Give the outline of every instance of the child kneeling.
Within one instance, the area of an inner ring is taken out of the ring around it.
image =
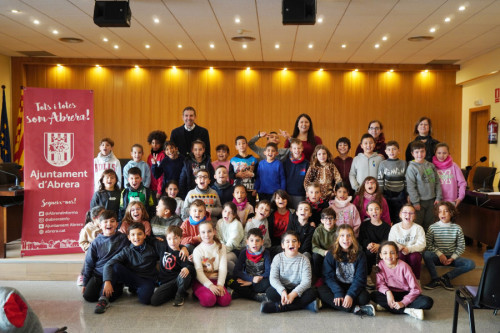
[[[261,303],[261,313],[272,313],[304,309],[310,310],[313,312],[318,312],[319,306],[316,291],[311,286],[311,267],[309,259],[299,252],[300,245],[299,236],[293,231],[286,231],[282,236],[281,245],[284,251],[275,256],[271,265],[270,281],[271,285],[266,291],[267,297],[270,301]]]

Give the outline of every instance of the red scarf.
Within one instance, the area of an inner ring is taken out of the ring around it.
[[[238,203],[236,199],[234,197],[232,201],[236,206],[238,211],[240,211],[244,210],[245,207],[248,201],[247,197],[242,203]]]
[[[322,205],[323,203],[323,199],[318,200],[320,201],[314,202],[316,203],[311,202],[309,198],[306,198],[307,202],[309,202],[313,210],[317,210],[319,209],[319,205]]]
[[[292,163],[297,164],[298,164],[304,161],[305,159],[305,154],[304,156],[303,152],[300,159],[295,159],[294,160],[293,155],[290,159]],[[290,155],[292,155],[291,152]]]
[[[261,247],[261,251],[257,253],[254,254],[254,253],[249,252],[248,247],[246,250],[246,255],[247,259],[255,263],[257,263],[262,259],[264,251],[264,249],[265,248]]]

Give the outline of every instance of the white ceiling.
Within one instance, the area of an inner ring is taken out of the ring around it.
[[[281,0],[130,0],[132,19],[131,28],[100,28],[93,23],[94,0],[1,0],[0,5],[0,54],[11,56],[23,56],[17,51],[47,51],[59,57],[83,58],[196,60],[249,61],[287,61],[332,63],[425,64],[435,60],[458,60],[457,65],[500,46],[500,0],[317,0],[317,18],[323,18],[323,22],[310,26],[282,26]],[[231,37],[238,35],[238,29],[244,29],[244,34],[257,38],[244,49],[241,42],[232,41]],[[409,36],[430,35],[435,37],[434,41],[408,42]],[[75,37],[83,39],[84,43],[70,44],[59,41],[59,37]],[[430,27],[437,27],[436,33],[429,33]],[[467,10],[459,11],[459,5],[465,5]],[[444,22],[445,17],[451,17],[449,24]],[[17,9],[21,13],[13,14],[11,9]],[[52,33],[55,28],[60,32],[57,36]],[[41,22],[38,26],[32,22],[36,19]],[[235,17],[240,17],[240,23],[235,23]],[[388,36],[387,41],[382,41],[382,36]],[[157,18],[161,21],[155,24],[153,18]],[[105,36],[109,42],[102,42]],[[212,42],[216,47],[210,48]]]

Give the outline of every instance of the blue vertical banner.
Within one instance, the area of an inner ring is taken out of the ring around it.
[[[11,155],[10,136],[8,122],[7,109],[6,105],[5,90],[5,85],[2,85],[3,94],[2,105],[1,122],[0,141],[1,159],[5,162],[11,162]]]

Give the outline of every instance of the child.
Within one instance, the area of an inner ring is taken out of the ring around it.
[[[171,226],[178,226],[180,227],[182,223],[182,219],[175,213],[177,204],[176,200],[169,197],[163,196],[159,198],[157,207],[156,208],[156,214],[151,220],[151,226],[153,235],[165,235],[168,227]]]
[[[166,183],[166,187],[164,191],[164,192],[169,198],[173,198],[176,202],[177,203],[177,207],[175,211],[175,214],[180,216],[181,214],[184,202],[181,198],[177,196],[179,192],[178,182],[175,180],[171,180]]]
[[[79,234],[79,238],[78,242],[83,251],[86,252],[90,246],[91,242],[96,238],[98,234],[102,233],[99,224],[99,217],[105,209],[103,206],[94,206],[87,214],[87,219],[85,226],[81,230]],[[77,279],[77,286],[83,286],[83,273],[84,267],[81,272]]]
[[[255,208],[255,216],[247,221],[245,225],[245,232],[247,233],[250,229],[257,228],[261,230],[263,234],[264,245],[267,249],[271,247],[271,241],[269,231],[268,222],[267,218],[269,217],[271,206],[268,200],[260,200],[257,204]]]
[[[414,141],[411,146],[411,152],[414,158],[409,164],[407,169],[406,178],[407,189],[410,201],[414,206],[417,211],[416,223],[424,227],[425,231],[434,221],[434,205],[442,200],[442,192],[438,174],[434,165],[425,159],[426,153],[425,143],[418,141]]]
[[[378,173],[379,163],[384,159],[382,155],[380,155],[374,151],[375,146],[375,142],[374,137],[367,133],[362,136],[361,141],[361,146],[363,150],[363,153],[359,153],[353,160],[353,161],[349,175],[350,183],[353,189],[357,192],[360,187],[360,185],[368,176],[377,177]]]
[[[262,231],[258,228],[253,228],[248,231],[245,250],[241,251],[234,270],[234,278],[229,280],[228,285],[233,291],[232,298],[242,297],[260,302],[267,301],[266,290],[270,287],[269,278],[271,261],[269,251],[263,245],[263,238]]]
[[[367,204],[367,213],[370,220],[366,220],[361,224],[359,236],[359,241],[367,259],[367,285],[371,288],[375,286],[371,278],[372,267],[376,264],[378,251],[381,243],[388,239],[391,228],[389,224],[385,223],[381,220],[382,209],[379,203],[375,201],[373,201]]]
[[[382,209],[382,220],[390,225],[391,225],[391,220],[387,203],[385,199],[379,189],[379,185],[375,177],[368,176],[362,183],[360,187],[357,195],[352,204],[357,207],[361,220],[365,220],[368,216],[366,212],[367,206],[369,202],[376,201],[381,205]]]
[[[315,290],[311,286],[311,268],[309,260],[303,255],[299,253],[300,243],[298,235],[292,231],[288,231],[283,234],[281,246],[284,251],[276,255],[271,265],[270,280],[271,287],[267,289],[266,294],[269,301],[261,303],[261,313],[273,313],[296,310],[307,308],[313,312],[318,312],[319,305],[316,299],[317,296]]]
[[[235,180],[235,185],[242,185],[246,188],[247,194],[247,198],[251,205],[255,205],[256,200],[255,181],[255,173],[258,161],[255,157],[247,153],[247,139],[243,136],[237,136],[235,140],[235,146],[238,154],[230,160],[231,165],[230,170],[230,178]]]
[[[279,251],[275,252],[271,249],[271,255],[281,251],[281,236],[287,229],[290,219],[293,215],[294,211],[289,208],[290,198],[286,191],[282,190],[277,190],[273,195],[271,202],[272,208],[272,212],[269,217],[268,221],[269,225],[269,232],[271,240],[271,244],[273,249],[277,247]]]
[[[189,208],[191,203],[195,200],[201,200],[205,203],[206,209],[209,214],[208,218],[209,217],[214,219],[220,216],[222,211],[221,203],[218,195],[216,191],[209,187],[211,179],[209,172],[205,169],[197,170],[195,176],[196,187],[188,192],[185,199],[183,208],[182,217],[183,219],[187,219],[189,216]]]
[[[312,249],[313,273],[317,278],[323,276],[323,260],[334,243],[336,235],[336,212],[330,206],[321,212],[321,223],[314,231],[312,239]]]
[[[369,304],[370,298],[365,288],[367,275],[366,268],[366,259],[364,253],[359,247],[359,245],[354,235],[354,231],[350,225],[344,224],[338,227],[337,236],[332,250],[327,252],[324,262],[323,269],[325,284],[318,288],[318,294],[323,303],[335,309],[360,315],[375,316],[375,310],[373,306]]]
[[[230,164],[230,160],[229,162],[228,157],[230,153],[229,147],[225,144],[219,144],[216,148],[217,161],[212,161],[212,165],[215,171],[219,166],[223,166],[228,170],[229,170]]]
[[[95,192],[91,200],[90,207],[102,206],[106,209],[115,211],[118,216],[120,205],[120,200],[121,192],[118,186],[117,181],[117,175],[115,171],[111,169],[108,169],[103,172],[101,177],[99,180],[100,185],[99,190]]]
[[[286,179],[286,190],[290,197],[291,205],[293,209],[297,208],[298,203],[305,200],[305,190],[303,185],[306,173],[309,167],[309,162],[305,158],[303,151],[302,141],[293,137],[290,141],[290,150],[291,152],[290,156],[283,161],[283,165]]]
[[[317,145],[314,150],[310,167],[307,171],[304,181],[304,187],[307,188],[311,183],[315,182],[320,185],[321,199],[327,201],[332,197],[334,184],[342,181],[341,176],[334,164],[332,160],[332,156],[326,146],[322,145]]]
[[[108,169],[111,169],[115,171],[117,175],[117,181],[118,187],[122,187],[120,186],[122,179],[122,170],[120,162],[114,155],[112,151],[114,145],[114,141],[109,138],[103,138],[100,142],[99,150],[100,152],[94,160],[94,192],[98,191],[100,186],[100,182],[99,181],[103,172]]]
[[[359,234],[359,228],[361,224],[360,216],[358,210],[355,205],[350,202],[352,198],[349,194],[349,189],[348,185],[343,182],[338,182],[334,188],[335,198],[329,202],[330,207],[335,211],[336,215],[336,225],[347,224],[352,226],[357,238]]]
[[[194,140],[191,146],[191,152],[184,162],[179,182],[180,197],[185,198],[188,192],[196,187],[196,181],[195,183],[196,173],[199,170],[206,170],[209,175],[209,180],[212,180],[214,177],[214,169],[211,163],[210,156],[205,153],[205,143],[200,140]]]
[[[408,263],[417,279],[420,280],[420,276],[422,256],[421,252],[425,251],[426,243],[425,233],[422,227],[414,222],[416,213],[415,208],[410,204],[405,204],[402,208],[400,214],[401,222],[392,226],[387,239],[396,243],[399,251],[399,259]]]
[[[144,225],[146,236],[151,236],[151,226],[149,222],[149,216],[147,212],[143,203],[139,201],[132,201],[127,206],[124,218],[122,220],[121,225],[119,231],[127,235],[128,235],[129,228],[132,224],[136,223],[140,223]]]
[[[228,174],[228,170],[225,166],[221,165],[216,168],[215,173],[215,181],[212,187],[217,193],[222,205],[227,202],[231,202],[233,198],[233,188],[229,180]]]
[[[399,149],[399,144],[395,141],[389,141],[386,146],[385,152],[389,158],[381,162],[379,166],[378,179],[379,184],[382,189],[383,195],[388,204],[390,217],[392,223],[396,223],[399,222],[398,213],[403,205],[406,203],[407,199],[405,188],[406,161],[398,159]]]
[[[110,210],[106,210],[99,216],[99,223],[102,233],[97,236],[88,249],[85,257],[83,286],[82,290],[83,298],[89,302],[98,302],[95,309],[95,313],[103,313],[112,301],[118,298],[122,293],[123,286],[116,283],[112,286],[113,292],[103,290],[103,269],[105,264],[125,247],[130,243],[125,235],[117,232],[118,223],[116,213]]]
[[[154,177],[157,181],[157,187],[154,191],[160,196],[164,193],[168,183],[172,181],[177,182],[177,187],[179,187],[178,183],[180,179],[180,177],[184,163],[184,158],[179,156],[179,153],[176,145],[171,141],[166,141],[164,147],[164,152],[166,156],[159,162],[155,160],[153,155],[152,163],[152,170]]]
[[[194,249],[201,241],[198,226],[200,223],[206,220],[206,208],[205,204],[202,200],[198,199],[193,201],[190,205],[189,210],[189,218],[184,221],[181,226],[183,233],[181,241],[181,244],[185,246],[191,254]]]
[[[328,207],[328,202],[321,199],[320,186],[318,183],[311,183],[306,189],[307,198],[306,201],[310,204],[311,208],[311,212],[312,214],[310,220],[315,224],[320,222],[321,216],[321,212],[323,209]]]
[[[149,216],[153,216],[155,212],[156,199],[151,190],[142,184],[141,170],[136,167],[131,167],[128,172],[128,184],[121,194],[120,207],[120,221],[122,220],[125,214],[125,210],[129,203],[133,201],[139,201],[143,203],[145,207],[145,211],[147,212]]]
[[[227,253],[228,274],[232,274],[240,251],[242,247],[242,243],[245,236],[243,228],[240,221],[237,218],[236,206],[233,202],[228,202],[223,205],[222,218],[217,223],[216,227],[217,235],[223,245],[224,243]]]
[[[262,160],[258,165],[257,170],[257,175],[255,183],[255,189],[259,195],[259,200],[270,200],[274,192],[279,189],[285,190],[286,186],[286,181],[282,163],[278,160],[276,158],[278,151],[277,145],[273,143],[268,143],[265,150],[266,160]]]
[[[431,276],[432,281],[423,287],[426,289],[434,289],[440,285],[449,290],[455,290],[450,281],[456,277],[469,271],[475,268],[475,264],[472,260],[459,257],[464,253],[465,247],[465,241],[462,229],[458,224],[452,223],[455,219],[458,213],[456,206],[453,203],[444,201],[436,206],[436,215],[440,220],[430,226],[426,235],[426,241],[427,249],[423,255],[425,264]],[[438,278],[435,265],[446,266],[456,267],[439,278]]]
[[[250,139],[248,145],[252,151],[253,151],[258,155],[260,159],[265,160],[266,158],[265,152],[265,148],[259,147],[255,144],[259,139],[266,136],[267,143],[273,143],[279,146],[280,142],[280,138],[277,132],[272,131],[272,132],[267,133],[261,130],[257,135]],[[284,162],[288,156],[290,151],[288,148],[278,148],[278,160]]]
[[[113,292],[112,281],[118,281],[122,282],[129,287],[129,290],[136,290],[139,302],[146,305],[151,303],[151,298],[154,292],[156,279],[158,274],[156,268],[158,256],[154,247],[145,243],[146,237],[144,225],[140,223],[134,223],[129,227],[128,234],[128,238],[131,244],[123,249],[106,263],[103,270],[104,292],[109,291]]]
[[[231,295],[224,286],[227,273],[227,262],[225,246],[221,243],[215,234],[215,230],[211,222],[207,221],[202,221],[199,226],[199,230],[201,239],[201,243],[194,249],[193,256],[193,260],[196,271],[196,279],[193,283],[192,287],[194,295],[199,299],[200,303],[203,307],[211,307],[217,304],[224,307],[230,305],[231,301]]]
[[[336,144],[336,148],[339,154],[340,155],[333,159],[333,162],[340,174],[343,182],[347,187],[349,195],[354,195],[354,191],[351,186],[349,179],[349,175],[352,164],[353,158],[347,155],[351,148],[351,143],[349,139],[345,137],[342,137],[337,140]]]
[[[150,169],[150,177],[151,181],[150,188],[153,193],[157,193],[159,185],[160,187],[163,180],[161,176],[158,180],[154,177],[153,165],[158,166],[165,157],[166,156],[163,150],[163,147],[167,138],[167,134],[163,131],[157,130],[149,133],[147,141],[149,145],[150,143],[151,151],[147,158],[147,163]]]
[[[436,145],[435,154],[432,159],[432,163],[436,166],[437,172],[440,180],[443,199],[443,201],[453,202],[457,207],[464,198],[467,185],[467,183],[459,166],[454,162],[449,152],[449,146],[445,143],[440,143]]]
[[[307,200],[299,203],[296,213],[290,217],[290,221],[287,228],[287,231],[294,231],[299,237],[300,244],[299,252],[304,255],[310,260],[312,260],[312,238],[314,233],[315,227],[310,224],[309,219],[311,215],[311,207]]]
[[[132,159],[124,166],[123,173],[125,182],[124,186],[128,185],[128,172],[130,168],[135,167],[139,168],[143,177],[142,181],[144,186],[149,188],[151,183],[151,170],[149,166],[146,162],[142,161],[143,153],[143,149],[142,145],[138,144],[134,144],[131,149],[131,155]]]
[[[249,216],[254,214],[254,209],[252,205],[248,202],[247,195],[247,190],[242,184],[234,186],[233,194],[233,198],[232,202],[236,205],[238,218],[244,227],[245,226]]]
[[[151,305],[158,306],[164,303],[170,299],[174,298],[173,306],[183,306],[184,299],[191,284],[195,271],[193,264],[187,258],[189,254],[186,248],[180,245],[182,234],[182,229],[174,225],[169,225],[164,234],[166,238],[166,242],[161,242],[155,241],[154,244],[156,251],[160,258],[160,270],[157,281],[159,286],[154,292],[151,298]]]
[[[385,241],[380,246],[378,253],[378,262],[376,271],[377,281],[376,286],[377,290],[371,294],[371,300],[379,305],[392,313],[399,314],[405,313],[417,319],[422,320],[424,319],[423,309],[430,309],[433,305],[433,299],[427,296],[421,294],[421,289],[410,267],[403,261],[398,259],[398,247],[393,241]]]

